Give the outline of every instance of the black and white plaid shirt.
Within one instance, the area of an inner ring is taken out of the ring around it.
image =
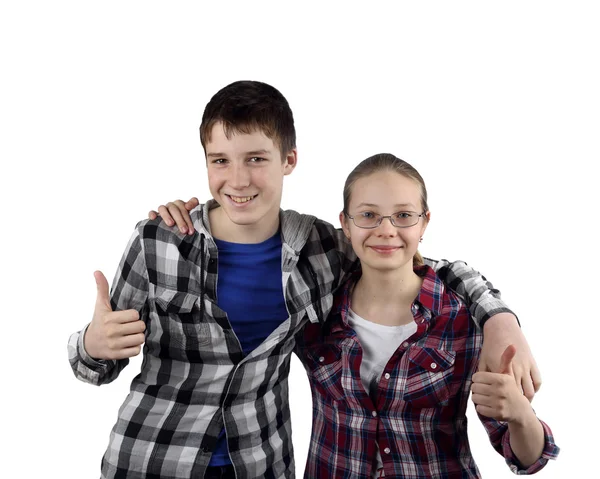
[[[292,211],[282,211],[280,215],[282,242],[282,280],[289,317],[257,348],[245,357],[224,311],[217,306],[217,248],[210,233],[208,210],[219,205],[212,201],[190,212],[196,232],[193,236],[184,236],[160,220],[139,222],[119,265],[111,292],[113,310],[137,309],[147,326],[141,373],[133,379],[130,392],[121,408],[102,462],[102,478],[150,479],[202,478],[221,429],[225,426],[230,455],[238,479],[294,477],[294,463],[288,402],[288,377],[291,353],[295,346],[294,335],[308,322],[323,321],[331,311],[334,290],[357,265],[355,256],[343,233],[324,221]],[[494,314],[508,310],[486,279],[462,262],[443,262],[429,262],[448,285],[466,300],[472,314],[481,323]],[[112,382],[129,361],[96,361],[87,354],[83,345],[85,329],[71,336],[68,347],[71,366],[78,379],[97,385]]]

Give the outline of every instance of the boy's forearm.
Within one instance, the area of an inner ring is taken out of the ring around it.
[[[518,320],[514,314],[507,312],[501,312],[503,313],[498,313],[490,317],[488,321],[485,322],[483,329],[483,335],[494,333],[500,335],[504,333],[507,333],[510,329],[515,328],[519,329],[520,327]]]

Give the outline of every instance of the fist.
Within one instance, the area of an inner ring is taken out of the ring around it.
[[[93,318],[87,329],[84,339],[85,350],[93,359],[114,360],[129,358],[139,354],[145,338],[145,323],[139,319],[139,313],[135,310],[113,311],[110,302],[108,282],[102,272],[96,271],[94,275],[97,287],[97,296]]]
[[[520,422],[531,409],[528,399],[522,393],[513,378],[512,361],[516,353],[516,349],[513,345],[509,345],[502,355],[497,372],[478,372],[473,375],[471,388],[473,401],[479,414],[501,421],[512,422]]]

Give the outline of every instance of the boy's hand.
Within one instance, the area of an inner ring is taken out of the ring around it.
[[[500,313],[490,318],[484,325],[484,338],[479,365],[479,371],[486,372],[494,372],[500,369],[499,359],[509,344],[515,346],[517,352],[512,363],[512,372],[514,380],[527,399],[532,400],[535,394],[540,388],[542,383],[540,373],[525,337],[514,315],[507,313]]]
[[[475,403],[477,412],[484,416],[498,420],[513,423],[524,423],[527,414],[531,414],[531,407],[528,400],[522,393],[513,378],[513,360],[517,351],[514,345],[509,345],[502,355],[498,372],[478,372],[473,375],[471,389],[473,402]]]
[[[148,218],[152,220],[156,219],[160,215],[168,226],[177,225],[183,234],[194,234],[194,228],[189,213],[192,209],[199,205],[199,200],[195,197],[193,197],[185,203],[181,200],[177,200],[167,203],[167,205],[159,205],[158,212],[151,210],[148,214]]]
[[[145,323],[139,319],[139,313],[135,310],[112,311],[110,302],[108,282],[102,272],[96,270],[94,274],[97,286],[97,299],[93,318],[86,331],[84,339],[84,346],[87,353],[94,359],[115,360],[129,358],[139,354],[145,338]]]

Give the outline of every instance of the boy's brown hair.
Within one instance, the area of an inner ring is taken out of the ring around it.
[[[202,146],[206,151],[206,144],[211,140],[211,133],[214,125],[219,122],[223,124],[225,135],[229,138],[232,133],[244,133],[248,134],[257,131],[261,131],[279,147],[283,161],[288,152],[296,147],[296,135],[292,111],[285,97],[276,89],[268,84],[256,81],[238,81],[225,86],[213,96],[205,108],[200,127],[200,137]]]

